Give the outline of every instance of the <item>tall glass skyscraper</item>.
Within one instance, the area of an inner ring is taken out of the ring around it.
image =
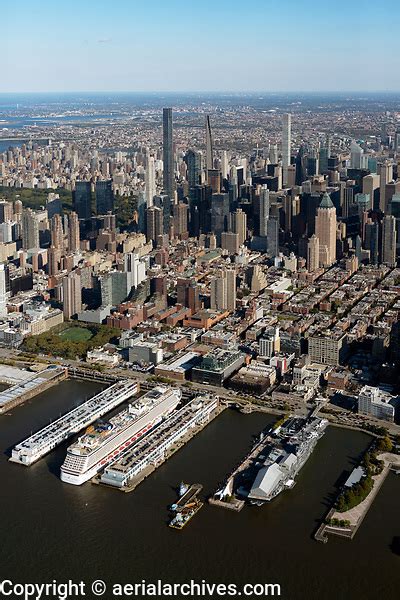
[[[76,181],[74,195],[73,194],[74,205],[74,209],[77,214],[79,219],[83,219],[87,220],[91,218],[91,183],[87,181]]]
[[[174,167],[173,138],[172,108],[163,108],[163,182],[164,192],[172,198],[174,193],[175,186]]]
[[[200,178],[202,166],[202,157],[200,153],[196,151],[192,150],[188,150],[185,157],[185,161],[187,165],[187,180],[190,188],[200,184]]]
[[[104,215],[108,212],[113,212],[114,208],[114,197],[112,187],[112,180],[100,180],[96,182],[95,192],[96,190],[96,211],[98,215]]]

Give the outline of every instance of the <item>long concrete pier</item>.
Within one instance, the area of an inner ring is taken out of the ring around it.
[[[48,389],[60,381],[67,378],[68,374],[67,368],[55,366],[49,366],[41,371],[33,373],[25,377],[4,391],[0,393],[0,414],[4,413],[13,408],[21,404]]]
[[[33,463],[63,442],[89,425],[102,416],[138,393],[139,387],[137,383],[131,380],[123,380],[104,390],[78,406],[18,444],[13,448],[10,461],[27,466]]]
[[[152,432],[130,448],[113,463],[106,467],[103,473],[92,480],[93,483],[102,484],[126,492],[131,492],[153,472],[198,433],[225,408],[218,404],[218,398],[207,396],[196,396],[190,402],[180,409],[174,412]]]

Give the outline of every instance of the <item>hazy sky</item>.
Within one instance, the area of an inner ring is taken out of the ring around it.
[[[184,0],[69,0],[62,2],[55,0],[20,0],[15,3],[3,1],[0,11],[0,45],[1,49],[0,92],[39,91],[282,91],[400,90],[400,57],[399,52],[400,0]]]

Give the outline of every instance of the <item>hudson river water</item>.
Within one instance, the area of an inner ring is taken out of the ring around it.
[[[89,582],[100,578],[109,583],[150,581],[183,582],[193,579],[219,583],[280,583],[284,600],[352,600],[399,599],[400,557],[391,551],[392,537],[400,535],[399,491],[400,477],[390,474],[353,542],[331,539],[325,546],[313,540],[312,535],[327,509],[327,504],[343,471],[350,469],[370,440],[366,435],[330,427],[301,473],[294,489],[280,496],[272,504],[261,507],[247,507],[239,514],[206,505],[182,532],[167,528],[167,506],[176,499],[175,486],[182,480],[203,483],[205,494],[209,494],[250,447],[252,437],[274,419],[262,414],[243,415],[228,409],[131,494],[87,484],[78,488],[61,483],[57,475],[66,451],[66,444],[29,468],[7,462],[7,454],[13,445],[100,388],[95,384],[66,381],[0,419],[0,479],[1,483],[0,506],[1,532],[0,579],[9,578],[16,582],[81,581]],[[112,599],[108,593],[103,598]]]

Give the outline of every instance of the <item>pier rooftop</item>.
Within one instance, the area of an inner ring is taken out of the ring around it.
[[[208,420],[210,415],[218,407],[218,397],[208,395],[195,398],[182,408],[175,412],[151,433],[125,452],[113,463],[106,468],[101,478],[101,483],[120,488],[128,485],[130,480],[149,466],[162,461],[167,450],[184,435],[190,429]]]
[[[114,408],[138,392],[139,386],[135,381],[126,380],[115,384],[96,395],[20,443],[16,445],[12,452],[11,461],[26,465],[30,465],[62,442]]]
[[[54,382],[67,372],[62,367],[50,366],[41,371],[33,373],[16,369],[10,373],[4,372],[3,382],[8,376],[15,378],[19,377],[17,383],[0,393],[0,414],[17,405],[46,389],[54,379]],[[18,370],[18,373],[13,372]]]

